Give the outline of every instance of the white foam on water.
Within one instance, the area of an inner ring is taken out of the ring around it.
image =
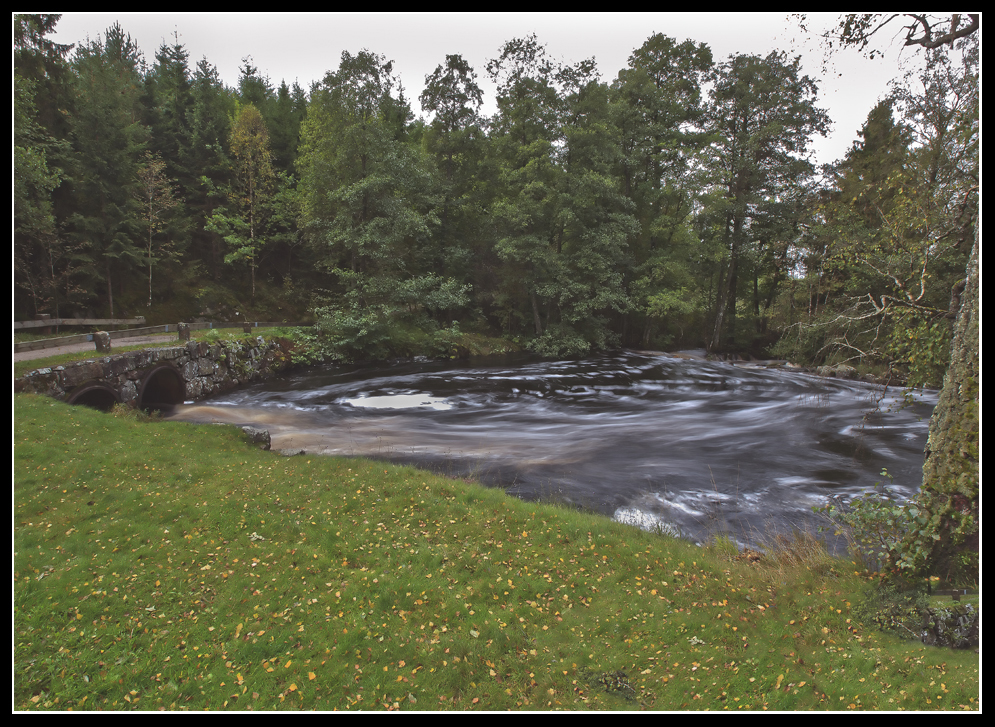
[[[681,537],[679,529],[659,516],[636,508],[624,507],[616,510],[613,517],[617,521],[625,524],[634,525],[644,530],[652,532],[657,532],[675,537]]]
[[[408,409],[412,408],[440,410],[448,410],[453,407],[444,399],[423,394],[394,394],[396,395],[373,396],[367,396],[343,400],[343,403],[358,407],[396,409]]]

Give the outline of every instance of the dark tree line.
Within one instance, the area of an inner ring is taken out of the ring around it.
[[[266,318],[313,319],[351,352],[387,352],[402,336],[473,330],[513,337],[543,355],[578,355],[623,345],[777,353],[810,362],[879,365],[916,383],[936,383],[944,367],[952,329],[950,294],[964,274],[977,213],[977,40],[968,34],[963,63],[937,49],[922,77],[907,79],[873,110],[847,157],[820,171],[809,160],[810,140],[829,128],[815,82],[785,53],[715,59],[706,45],[655,34],[631,54],[628,66],[609,82],[599,78],[593,58],[571,64],[556,62],[535,36],[509,40],[482,69],[497,85],[497,113],[485,119],[477,72],[458,54],[444,57],[417,100],[409,99],[389,59],[365,50],[342,53],[338,66],[309,89],[272,83],[246,57],[236,88],[225,87],[207,58],[192,65],[181,43],[164,43],[149,63],[120,25],[72,49],[46,40],[59,16],[15,17],[15,309],[17,316],[140,313],[167,320],[255,310]]]

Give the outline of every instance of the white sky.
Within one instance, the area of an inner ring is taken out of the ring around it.
[[[816,38],[803,36],[796,23],[782,13],[498,13],[334,14],[176,13],[135,14],[65,13],[51,38],[60,43],[76,43],[101,36],[116,19],[142,50],[150,65],[161,43],[172,44],[174,30],[188,52],[191,72],[202,57],[217,67],[224,84],[235,87],[245,56],[277,87],[282,79],[291,86],[295,80],[307,91],[313,81],[321,80],[327,71],[337,69],[342,50],[355,54],[365,48],[393,60],[415,114],[420,115],[419,97],[426,77],[451,54],[460,54],[472,65],[487,96],[482,113],[494,113],[493,87],[485,71],[486,60],[496,57],[503,42],[534,33],[553,58],[571,63],[595,56],[603,81],[610,82],[628,62],[628,56],[656,31],[682,42],[687,38],[708,44],[717,63],[738,52],[765,55],[775,49],[802,56],[804,72],[820,82],[820,105],[828,111],[833,123],[829,138],[813,140],[817,164],[840,159],[852,144],[870,109],[887,92],[889,81],[901,75],[900,63],[913,61],[917,55],[895,42],[881,59],[867,61],[853,50],[838,54],[824,74],[824,53]],[[810,14],[809,29],[830,25],[836,14]]]

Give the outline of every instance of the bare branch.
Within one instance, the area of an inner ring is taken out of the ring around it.
[[[906,40],[905,46],[920,45],[929,49],[934,49],[946,44],[953,44],[955,40],[972,34],[980,28],[980,14],[967,14],[971,21],[969,25],[959,29],[960,14],[951,14],[951,31],[934,38],[929,24],[923,15],[907,14],[916,20],[923,27],[923,35],[917,38],[911,37],[916,29],[916,22],[908,27],[909,33]]]

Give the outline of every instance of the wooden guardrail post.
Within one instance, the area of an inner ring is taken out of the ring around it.
[[[51,319],[51,314],[39,314],[35,316],[37,320],[46,321]],[[44,326],[39,332],[46,335],[51,335],[51,326]]]

